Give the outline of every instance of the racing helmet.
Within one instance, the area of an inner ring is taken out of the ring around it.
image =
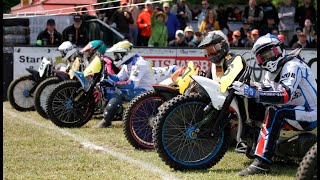
[[[72,62],[77,54],[77,52],[76,45],[72,44],[70,41],[66,41],[64,42],[58,47],[58,52],[59,50],[61,54],[61,58],[64,60],[70,59]]]
[[[282,63],[286,53],[285,48],[282,41],[277,37],[269,33],[257,39],[253,46],[252,51],[254,54],[256,58],[258,65],[262,68],[272,73],[277,71],[282,65]]]
[[[229,42],[227,38],[224,33],[220,30],[214,30],[216,31],[211,31],[207,33],[207,34],[202,40],[198,46],[199,47],[203,48],[203,52],[206,57],[209,57],[209,60],[213,63],[220,63],[223,58],[228,54],[230,47]]]
[[[109,49],[108,48],[107,52],[112,53],[113,53],[114,57],[114,64],[118,67],[125,63],[131,58],[135,55],[133,47],[133,44],[126,40],[122,41],[121,41],[115,44]]]
[[[94,41],[90,41],[83,49],[82,48],[80,52],[83,53],[88,53],[88,54],[90,57],[94,55],[96,53],[102,54],[103,55],[106,51],[107,47],[102,40],[92,40]]]

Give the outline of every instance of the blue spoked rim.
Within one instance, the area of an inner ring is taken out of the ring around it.
[[[165,100],[161,97],[152,97],[144,100],[137,105],[132,112],[130,118],[130,130],[132,135],[136,142],[137,142],[144,147],[149,148],[154,148],[154,145],[152,141],[152,127],[150,124],[153,119],[158,112],[158,107],[161,106],[164,101]]]
[[[187,102],[179,106],[172,110],[165,120],[162,130],[162,142],[164,149],[171,159],[181,164],[188,166],[197,166],[206,163],[216,156],[222,146],[224,139],[224,132],[222,132],[220,137],[202,139],[192,136],[193,131],[195,130],[195,126],[204,118],[204,113],[203,109],[206,105],[205,103],[197,102]]]

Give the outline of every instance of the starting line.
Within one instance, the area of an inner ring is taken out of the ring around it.
[[[3,113],[10,116],[15,120],[17,119],[27,124],[29,124],[43,128],[58,132],[62,135],[67,136],[73,139],[81,144],[83,148],[98,150],[96,151],[101,151],[114,157],[122,161],[124,161],[134,165],[136,165],[141,168],[140,169],[160,175],[162,179],[167,180],[172,180],[179,179],[173,175],[173,174],[147,162],[135,159],[124,154],[119,152],[116,149],[112,150],[111,147],[105,147],[101,146],[89,141],[84,138],[71,133],[67,130],[53,126],[49,126],[33,120],[28,118],[19,116],[17,113],[11,111],[4,108],[3,109]]]

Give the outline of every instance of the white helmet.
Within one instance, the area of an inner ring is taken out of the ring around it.
[[[70,41],[66,41],[62,43],[58,48],[58,50],[59,50],[61,54],[61,58],[64,60],[67,60],[69,57],[72,62],[74,59],[74,57],[77,53],[76,45],[73,45]]]
[[[257,39],[257,40],[254,44],[252,50],[255,56],[259,66],[263,68],[272,73],[277,71],[282,65],[282,61],[286,55],[285,48],[281,40],[280,40],[275,36],[268,33],[268,34],[264,35]]]
[[[119,42],[115,44],[109,49],[105,52],[113,53],[114,57],[114,64],[118,67],[119,67],[127,61],[132,57],[135,55],[133,48],[133,44],[126,40],[123,41]]]

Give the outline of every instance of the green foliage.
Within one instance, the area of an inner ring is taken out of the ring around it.
[[[10,8],[20,3],[20,0],[3,0],[3,13],[8,13],[12,10]]]

